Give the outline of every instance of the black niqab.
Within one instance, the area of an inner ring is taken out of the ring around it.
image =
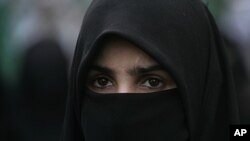
[[[136,141],[140,140],[147,141],[164,141],[169,140],[186,141],[188,137],[187,129],[185,123],[185,116],[183,111],[183,107],[181,103],[180,96],[177,89],[173,89],[164,91],[149,93],[138,93],[108,94],[98,94],[91,91],[85,91],[85,95],[82,104],[81,116],[83,132],[85,141],[132,141]]]
[[[64,127],[62,137],[62,141],[72,141],[85,140],[82,112],[83,99],[86,94],[86,90],[84,90],[84,78],[90,62],[95,56],[97,50],[101,47],[99,44],[106,36],[111,34],[119,36],[135,44],[161,64],[172,76],[176,81],[184,109],[186,124],[188,135],[190,141],[214,141],[218,140],[223,141],[229,140],[229,124],[238,123],[238,112],[233,82],[231,78],[231,73],[227,65],[227,61],[224,54],[224,46],[212,16],[202,2],[198,0],[158,0],[154,1],[136,0],[138,1],[130,0],[123,1],[113,0],[93,0],[85,16],[75,52],[71,73],[70,91],[69,95]]]

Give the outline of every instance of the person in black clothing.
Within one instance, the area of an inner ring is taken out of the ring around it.
[[[55,140],[59,138],[62,126],[65,109],[66,98],[67,90],[67,61],[62,51],[59,43],[55,39],[45,38],[33,44],[29,47],[25,53],[24,57],[20,85],[21,83],[21,93],[20,106],[22,110],[18,111],[18,121],[21,128],[21,133],[25,141],[34,140],[38,141],[41,140],[51,141]]]
[[[225,55],[223,42],[213,19],[206,6],[199,0],[158,0],[154,1],[130,0],[123,1],[111,0],[94,0],[85,15],[75,51],[71,72],[67,107],[61,141],[136,141],[140,140],[149,141],[163,141],[167,140],[176,141],[229,141],[229,124],[239,123],[238,110],[233,82]]]

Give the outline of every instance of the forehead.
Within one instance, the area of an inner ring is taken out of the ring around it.
[[[117,68],[127,67],[131,67],[139,65],[146,66],[148,66],[154,64],[158,64],[155,60],[137,46],[130,42],[126,40],[118,38],[113,38],[115,39],[110,39],[106,41],[102,44],[101,49],[97,55],[97,57],[94,63],[100,65],[104,65],[113,66]]]

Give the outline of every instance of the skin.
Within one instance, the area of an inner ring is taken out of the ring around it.
[[[147,93],[161,91],[176,88],[176,84],[169,74],[152,58],[133,44],[127,41],[123,40],[114,40],[108,42],[104,44],[103,49],[98,55],[88,73],[87,84],[86,84],[89,89],[97,93]]]

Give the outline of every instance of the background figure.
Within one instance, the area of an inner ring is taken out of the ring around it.
[[[235,79],[235,85],[238,97],[238,102],[240,114],[241,123],[244,124],[249,124],[250,122],[250,107],[249,103],[250,99],[250,89],[249,84],[250,86],[250,80],[248,76],[249,72],[246,69],[244,57],[242,56],[240,48],[241,48],[239,44],[232,40],[226,37],[225,38],[225,43],[227,47],[227,53],[229,54],[230,64],[233,71],[234,81]]]
[[[0,100],[2,107],[3,114],[0,115],[1,124],[0,129],[4,130],[0,134],[0,141],[21,141],[58,140],[61,129],[61,122],[63,117],[64,109],[63,101],[66,96],[67,91],[65,86],[66,80],[58,80],[67,78],[66,67],[64,55],[65,55],[68,65],[71,60],[75,44],[80,27],[83,15],[91,0],[17,0],[0,0],[0,74],[3,78],[3,85],[5,92],[0,94]],[[43,51],[34,51],[39,49],[30,49],[36,46],[48,46],[38,43],[42,39],[52,37],[60,44],[60,51],[45,51],[46,50],[53,50],[54,47],[48,48]],[[60,70],[57,66],[62,66],[63,63],[65,67]],[[56,75],[51,76],[53,71]],[[27,56],[30,56],[31,59],[27,59]],[[52,54],[62,54],[52,56]],[[58,57],[63,59],[54,59]],[[43,65],[44,69],[40,69]],[[45,58],[39,60],[38,58]],[[31,56],[33,53],[33,58]]]
[[[50,39],[44,39],[30,47],[24,57],[24,61],[22,77],[21,81],[22,87],[22,98],[21,102],[24,109],[18,113],[23,117],[19,120],[20,126],[22,128],[24,139],[26,141],[54,141],[59,139],[60,133],[62,126],[61,127],[64,116],[65,102],[67,91],[67,63],[58,43],[54,40]]]
[[[228,0],[226,8],[224,12],[223,16],[220,21],[222,31],[223,31],[226,38],[226,41],[231,58],[231,67],[233,68],[233,72],[236,85],[236,88],[238,95],[240,110],[241,123],[246,124],[250,124],[250,67],[250,12],[250,0],[242,0],[238,1],[232,0]]]

